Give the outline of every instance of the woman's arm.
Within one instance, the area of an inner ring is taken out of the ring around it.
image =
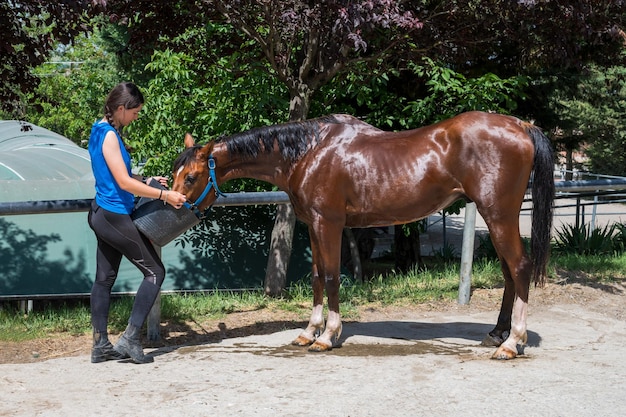
[[[175,207],[179,207],[186,201],[185,196],[177,192],[169,190],[161,190],[144,184],[141,179],[129,175],[121,153],[117,136],[114,132],[110,131],[106,134],[102,147],[103,155],[109,169],[120,188],[137,196],[152,198],[159,198],[164,201]],[[166,181],[166,177],[154,177],[165,185]]]

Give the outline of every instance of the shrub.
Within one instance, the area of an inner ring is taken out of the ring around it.
[[[574,253],[584,255],[612,254],[623,251],[624,227],[620,224],[621,234],[615,235],[619,227],[615,224],[608,224],[603,227],[591,229],[590,225],[565,225],[560,229],[556,231],[556,241],[554,246],[554,250],[559,253]]]

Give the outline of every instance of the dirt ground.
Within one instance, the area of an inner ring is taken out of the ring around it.
[[[493,349],[480,346],[481,339],[494,326],[500,302],[501,289],[474,291],[470,305],[462,306],[453,301],[440,301],[404,307],[371,305],[361,309],[358,319],[345,321],[340,346],[327,353],[316,354],[288,345],[305,323],[305,318],[287,312],[263,310],[233,313],[222,319],[175,328],[167,324],[162,325],[163,342],[145,350],[155,357],[154,364],[140,365],[113,361],[92,365],[89,360],[90,337],[55,337],[19,344],[0,343],[0,416],[94,416],[103,414],[125,416],[223,415],[228,416],[413,416],[498,416],[507,411],[528,416],[622,416],[626,400],[626,363],[623,359],[626,336],[626,283],[590,284],[581,277],[572,277],[532,290],[528,324],[529,340],[521,355],[513,361],[491,361]]]

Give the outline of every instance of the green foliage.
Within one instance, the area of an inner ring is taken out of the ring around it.
[[[455,261],[459,258],[459,254],[457,254],[457,251],[454,245],[449,243],[447,243],[435,251],[434,247],[431,252],[431,256],[435,259],[436,262],[447,263]]]
[[[623,225],[619,228],[614,224],[608,224],[601,228],[597,227],[592,230],[590,225],[577,225],[566,224],[556,231],[556,242],[554,248],[555,252],[560,253],[573,253],[583,255],[599,255],[601,254],[610,255],[624,250],[624,229]],[[618,229],[620,233],[617,236]]]
[[[404,111],[407,115],[404,125],[416,127],[446,119],[462,112],[473,110],[490,111],[500,113],[509,114],[517,108],[517,100],[525,98],[524,89],[528,83],[527,77],[519,76],[502,79],[493,73],[488,73],[475,78],[469,78],[442,64],[426,58],[423,64],[410,63],[410,67],[417,76],[427,80],[428,95],[420,100],[409,102]]]
[[[626,145],[626,130],[623,126],[626,119],[626,67],[621,66],[603,67],[591,65],[580,72],[559,72],[555,75],[544,75],[533,82],[533,89],[540,92],[537,101],[544,102],[545,108],[541,112],[541,122],[543,127],[552,131],[558,150],[570,152],[583,149],[589,160],[585,165],[577,168],[610,175],[626,175],[626,157],[623,150]],[[572,165],[568,169],[576,167]]]
[[[385,68],[383,61],[374,65],[368,62],[360,62],[352,65],[347,73],[336,77],[320,90],[317,101],[312,107],[315,114],[321,114],[333,112],[344,112],[363,116],[366,121],[378,127],[392,129],[408,129],[434,123],[462,112],[473,110],[493,111],[508,114],[512,113],[517,107],[517,102],[525,98],[524,90],[528,84],[527,78],[520,76],[503,79],[492,73],[473,78],[466,76],[432,60],[425,58],[422,64],[409,63],[407,71]],[[420,84],[424,85],[425,89],[420,90]]]
[[[175,52],[171,49],[156,51],[147,67],[154,75],[143,92],[146,100],[141,118],[128,128],[130,144],[135,150],[134,156],[145,163],[145,172],[149,174],[170,174],[172,161],[183,150],[183,137],[186,132],[191,133],[199,143],[203,143],[222,135],[246,130],[257,126],[271,124],[288,118],[288,101],[283,87],[267,71],[267,66],[262,63],[244,64],[238,53],[210,59],[205,55],[200,60],[193,56],[191,50],[196,52],[218,27],[208,25],[203,29],[191,30],[171,42],[175,44],[190,42],[189,51]]]
[[[579,120],[585,133],[584,138],[591,145],[585,150],[590,159],[590,169],[595,172],[613,175],[626,176],[626,132],[624,125],[626,118],[626,67],[594,68],[590,75],[589,83],[586,87],[593,97],[579,114],[577,120]]]
[[[23,103],[31,102],[21,117],[30,122],[65,136],[81,146],[86,146],[93,122],[102,116],[102,109],[106,95],[111,88],[120,81],[127,78],[127,75],[117,69],[117,61],[116,56],[106,52],[107,46],[101,38],[98,30],[90,36],[83,35],[76,37],[72,45],[59,45],[46,63],[36,68],[33,72],[41,81],[33,94],[23,97]]]
[[[614,246],[619,253],[626,252],[626,223],[615,223],[616,232],[612,239]]]
[[[479,244],[475,252],[475,257],[478,259],[484,259],[493,260],[498,259],[497,251],[496,251],[492,241],[489,234],[479,234],[478,237]]]
[[[383,129],[402,129],[402,110],[406,104],[406,91],[399,91],[397,85],[401,75],[399,71],[394,69],[385,69],[384,63],[378,60],[376,64],[361,61],[351,64],[349,71],[336,76],[321,88],[311,107],[311,114],[316,116],[332,113],[344,113],[361,116],[368,122]]]
[[[11,118],[21,117],[24,96],[32,92],[37,86],[38,82],[37,77],[31,70],[44,62],[55,41],[66,44],[78,34],[86,32],[88,26],[84,24],[84,16],[90,12],[94,2],[83,0],[38,1],[34,0],[13,0],[0,2],[0,51],[2,51],[2,65],[0,65],[0,108],[11,114]]]

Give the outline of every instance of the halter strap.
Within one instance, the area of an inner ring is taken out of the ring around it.
[[[215,161],[213,155],[210,155],[208,159],[209,179],[207,185],[202,193],[194,203],[184,202],[184,206],[193,211],[196,216],[201,219],[204,217],[204,213],[200,211],[199,207],[198,207],[208,194],[213,187],[217,197],[221,196],[225,198],[227,197],[218,187],[215,175],[215,170],[216,166]],[[209,209],[212,205],[205,209],[205,211]]]

